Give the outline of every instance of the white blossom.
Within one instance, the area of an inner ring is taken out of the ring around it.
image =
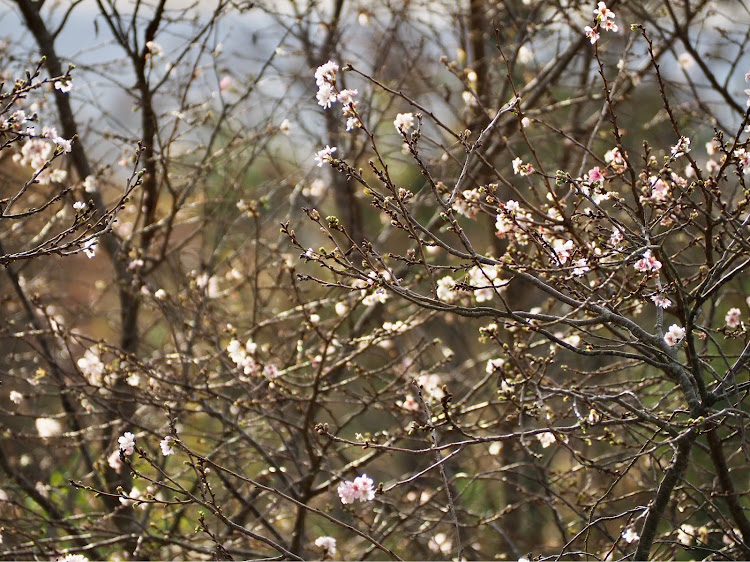
[[[163,438],[160,442],[160,446],[163,456],[173,455],[175,452],[171,444],[174,439],[173,437],[168,435]]]
[[[336,555],[336,541],[333,537],[327,536],[321,536],[316,539],[314,544],[323,550],[326,558],[333,559]]]
[[[135,435],[131,432],[126,432],[118,438],[119,450],[126,456],[130,456],[134,453],[135,441]]]
[[[47,438],[61,434],[63,430],[61,423],[55,419],[49,418],[37,418],[35,421],[35,427],[40,437]]]
[[[414,123],[414,115],[411,113],[399,113],[393,123],[397,131],[405,133],[409,131],[413,127]]]

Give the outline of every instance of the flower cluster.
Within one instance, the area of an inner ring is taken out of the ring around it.
[[[618,31],[618,27],[614,22],[615,14],[607,8],[605,2],[598,2],[597,7],[593,10],[596,20],[594,27],[586,26],[584,29],[586,37],[590,40],[591,44],[595,44],[600,37],[599,29],[616,32]]]
[[[635,269],[643,273],[647,273],[659,271],[662,267],[662,263],[655,258],[650,250],[647,250],[643,255],[643,257],[637,261],[634,265]]]
[[[604,190],[604,185],[605,177],[600,168],[597,166],[588,171],[583,177],[576,182],[582,194],[590,198],[597,205],[606,200],[610,199],[613,193]]]
[[[651,296],[652,302],[658,307],[665,309],[669,308],[672,304],[669,298],[661,294],[655,294]]]
[[[318,167],[322,167],[324,163],[333,161],[333,153],[338,149],[335,147],[331,147],[326,144],[326,147],[320,150],[316,153],[315,160]]]
[[[619,174],[623,173],[627,168],[627,163],[623,155],[617,147],[615,147],[605,153],[604,157],[605,161],[608,165],[612,167],[613,171]]]
[[[123,435],[118,438],[119,449],[123,455],[127,456],[131,456],[134,452],[135,442],[135,437],[133,433],[129,432],[125,432]]]
[[[516,157],[512,162],[514,174],[524,176],[528,176],[534,173],[534,169],[531,163],[524,163],[520,157]]]
[[[489,266],[475,266],[468,271],[468,280],[477,303],[485,302],[492,300],[496,292],[505,288],[510,280],[503,280],[499,279],[499,271],[497,267]]]
[[[664,336],[664,340],[667,344],[672,347],[676,345],[684,338],[685,334],[685,329],[677,324],[674,324],[669,327],[667,332]]]
[[[77,360],[77,365],[82,373],[92,385],[97,386],[102,384],[105,367],[94,347],[86,350],[83,357]]]
[[[725,317],[725,322],[728,328],[737,328],[741,325],[741,321],[740,316],[741,316],[741,312],[739,308],[730,308]]]
[[[354,97],[359,93],[356,89],[349,89],[339,90],[336,85],[336,76],[339,69],[338,64],[332,61],[328,62],[318,67],[315,73],[315,78],[318,89],[316,96],[319,105],[325,109],[330,108],[334,103],[338,102],[342,104],[342,111],[344,116],[347,117],[347,131],[363,126],[356,109],[358,104]]]
[[[478,189],[458,191],[452,206],[453,210],[464,216],[473,220],[477,215],[480,210],[481,194]]]
[[[314,542],[315,546],[323,550],[326,559],[333,559],[336,555],[336,542],[335,538],[328,536],[322,536],[317,538]]]
[[[245,375],[253,374],[258,372],[259,367],[254,358],[255,353],[257,349],[257,344],[250,338],[244,346],[236,339],[232,339],[226,348],[230,358],[238,367],[242,369]]]
[[[399,113],[394,121],[394,126],[398,132],[406,133],[413,127],[414,123],[414,115],[411,113]]]
[[[532,218],[530,213],[521,209],[520,204],[514,200],[509,200],[499,205],[501,212],[497,214],[495,225],[495,235],[501,239],[512,233],[517,243],[522,246],[528,244],[528,236],[521,227],[520,225],[524,223],[530,223]]]
[[[374,484],[372,479],[365,474],[357,477],[352,481],[345,481],[340,484],[337,491],[342,504],[350,504],[357,500],[364,502],[373,500],[375,496]]]
[[[174,449],[170,443],[175,439],[171,436],[165,436],[160,442],[160,446],[163,456],[173,455],[175,453]]]
[[[679,139],[677,144],[672,147],[670,153],[672,158],[677,158],[685,154],[690,152],[690,139],[684,136]]]

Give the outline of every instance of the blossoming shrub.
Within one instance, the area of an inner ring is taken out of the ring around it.
[[[304,14],[278,3],[222,3],[214,13],[149,3],[97,4],[97,28],[118,51],[117,65],[82,66],[75,75],[53,71],[66,45],[43,40],[59,21],[36,2],[18,0],[19,14],[47,58],[50,76],[38,101],[46,127],[67,127],[19,135],[15,123],[33,111],[20,95],[5,112],[24,110],[6,125],[17,163],[40,180],[12,193],[50,194],[49,212],[76,225],[52,250],[35,244],[53,230],[21,217],[1,219],[0,227],[23,232],[33,267],[7,270],[1,337],[4,346],[0,456],[0,554],[3,558],[117,559],[470,559],[740,558],[749,556],[744,428],[748,246],[747,143],[745,29],[704,4],[677,12],[646,2],[470,2],[340,4],[312,3]],[[137,125],[102,113],[111,130],[84,129],[85,87],[103,81],[136,101]],[[218,42],[222,28],[262,21],[253,53]],[[740,61],[724,68],[704,55],[710,47]],[[49,253],[80,254],[55,263]]]

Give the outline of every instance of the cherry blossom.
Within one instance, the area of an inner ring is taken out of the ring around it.
[[[623,531],[622,536],[623,540],[629,544],[639,540],[640,536],[632,527],[629,527]]]
[[[623,236],[622,232],[618,228],[614,228],[611,235],[610,234],[609,243],[612,246],[616,246],[623,240]]]
[[[643,257],[635,263],[634,267],[637,270],[644,273],[653,272],[660,270],[662,266],[661,262],[656,259],[652,254],[651,250],[647,250],[643,255]]]
[[[122,461],[120,457],[120,450],[116,449],[109,455],[107,459],[107,463],[115,472],[120,473],[123,466]]]
[[[399,113],[393,123],[397,131],[405,133],[409,131],[413,127],[414,123],[414,115],[411,113]]]
[[[741,312],[739,308],[732,308],[726,313],[725,320],[726,325],[730,328],[736,328],[740,326],[741,322],[740,315],[741,317]]]
[[[332,162],[333,158],[332,154],[337,150],[337,148],[326,145],[326,147],[317,152],[315,158],[318,167],[324,166],[322,165],[327,162]]]
[[[78,367],[87,378],[91,384],[97,385],[101,384],[105,366],[95,349],[96,348],[89,348],[77,362]]]
[[[335,82],[337,71],[338,73],[339,68],[338,64],[330,60],[317,68],[315,74],[316,84],[319,86],[326,83],[331,83]]]
[[[163,456],[173,455],[175,453],[174,449],[171,444],[174,439],[172,436],[165,436],[160,442],[160,446]]]
[[[598,166],[593,168],[586,174],[585,179],[593,185],[598,184],[600,187],[603,183],[605,178]]]
[[[94,238],[90,238],[83,243],[82,249],[85,255],[90,259],[95,257],[98,246],[98,241]]]
[[[595,44],[599,39],[600,35],[596,28],[592,28],[591,26],[585,26],[584,30],[585,32],[585,36],[589,39],[591,44]]]
[[[573,269],[572,274],[575,277],[580,277],[586,274],[590,269],[587,260],[584,258],[579,258],[575,263],[575,268]]]
[[[322,83],[319,87],[316,97],[319,105],[326,109],[331,107],[331,105],[337,101],[337,94],[334,87],[330,84],[326,83]]]
[[[259,367],[253,356],[257,349],[257,345],[252,339],[248,339],[244,346],[236,339],[232,339],[226,348],[230,358],[238,367],[242,369],[245,375],[249,375],[257,372]]]
[[[365,474],[357,477],[352,481],[345,481],[340,484],[337,491],[342,504],[350,504],[357,500],[364,502],[373,500],[375,496],[374,484],[372,479]]]
[[[485,370],[487,374],[492,374],[497,370],[501,369],[505,362],[504,358],[496,358],[492,359],[488,359]]]
[[[450,276],[445,276],[437,281],[436,294],[439,300],[450,303],[454,302],[458,299],[459,295],[454,289],[456,285],[455,280]]]
[[[667,332],[664,336],[664,340],[667,344],[672,347],[676,345],[682,340],[685,335],[685,329],[675,323],[669,327]]]
[[[357,101],[353,98],[358,94],[358,90],[354,89],[344,89],[339,92],[336,98],[337,101],[341,103],[344,107],[343,111],[345,115],[349,114],[352,110],[356,108]]]
[[[604,157],[605,161],[612,167],[615,172],[620,173],[624,172],[627,168],[627,164],[623,155],[620,151],[618,147],[615,147],[605,153]]]
[[[321,548],[324,552],[325,557],[329,559],[333,559],[336,555],[336,542],[335,538],[328,536],[321,536],[316,539],[314,543],[317,547]]]
[[[547,448],[551,445],[556,441],[555,435],[551,432],[548,431],[537,434],[536,436],[543,448]]]
[[[37,418],[35,421],[35,426],[40,437],[47,438],[61,434],[63,430],[61,423],[55,419],[49,418]]]
[[[68,79],[63,80],[56,80],[54,83],[54,88],[62,93],[68,93],[72,88],[72,80]]]
[[[397,406],[406,411],[411,412],[420,412],[420,405],[413,395],[407,394],[403,401],[397,402]]]
[[[529,163],[524,164],[520,157],[516,157],[512,162],[514,174],[523,176],[527,176],[533,174],[534,170],[533,166]]]
[[[477,302],[485,302],[491,300],[495,295],[495,291],[499,291],[507,285],[509,281],[498,279],[498,272],[497,268],[489,266],[482,267],[476,266],[469,270],[468,274],[471,285],[474,292],[474,296]]]
[[[743,174],[750,174],[750,155],[745,148],[738,148],[733,151],[733,156],[738,159],[738,163],[743,169]]]
[[[598,2],[598,6],[594,9],[594,13],[596,17],[600,22],[610,18],[613,19],[615,18],[615,14],[610,10],[607,7],[605,2]]]
[[[131,432],[126,432],[118,438],[119,450],[126,456],[130,456],[134,453],[135,441],[135,435]]]
[[[676,158],[690,152],[690,139],[684,136],[679,139],[677,144],[672,147],[670,153],[673,158]]]
[[[669,298],[661,294],[655,294],[650,297],[653,303],[658,307],[665,309],[669,308],[672,304]]]

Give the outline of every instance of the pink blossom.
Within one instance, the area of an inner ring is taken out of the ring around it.
[[[345,481],[340,484],[337,490],[341,500],[342,504],[350,504],[357,500],[364,502],[373,500],[375,496],[374,484],[372,479],[365,474],[357,477],[352,481]]]
[[[120,457],[120,452],[118,448],[112,452],[107,459],[108,465],[119,474],[123,466],[122,461]]]
[[[655,294],[651,296],[652,302],[658,307],[665,309],[669,308],[672,304],[669,298],[661,294]]]
[[[166,436],[160,441],[160,446],[163,456],[173,455],[175,452],[171,444],[174,439],[172,436]]]
[[[623,239],[623,235],[621,231],[617,228],[614,228],[611,235],[609,240],[609,244],[612,246],[617,246]]]
[[[732,328],[736,328],[740,326],[741,322],[740,318],[741,312],[739,308],[731,308],[727,313],[725,317],[725,322],[728,327]]]
[[[669,195],[669,185],[660,178],[651,177],[650,180],[652,182],[651,187],[652,189],[650,198],[651,200],[661,202],[667,199]]]
[[[415,399],[413,395],[407,394],[404,400],[397,402],[397,406],[401,408],[406,411],[413,412],[420,412],[420,407],[419,402]]]
[[[733,151],[733,157],[737,158],[738,162],[743,168],[743,173],[750,173],[750,154],[743,148],[739,148]]]
[[[639,271],[644,273],[657,271],[661,269],[662,265],[652,254],[650,250],[647,250],[643,255],[643,257],[635,263],[634,267]]]
[[[231,76],[227,75],[221,79],[219,83],[219,87],[221,92],[225,92],[229,87],[231,84],[233,80]]]
[[[591,169],[586,176],[587,181],[591,183],[591,184],[595,184],[600,183],[604,181],[604,176],[601,172],[600,168],[598,166]]]
[[[592,28],[591,26],[586,26],[584,29],[586,37],[590,40],[591,44],[595,44],[600,37],[600,35],[596,28]]]

